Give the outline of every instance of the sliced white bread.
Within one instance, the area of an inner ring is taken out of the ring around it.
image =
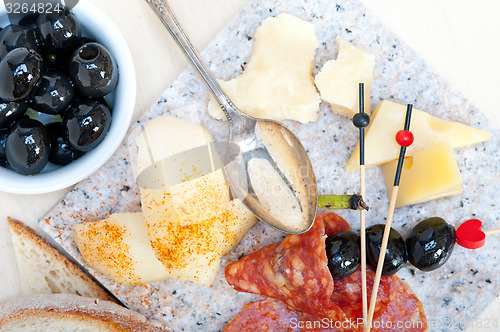
[[[110,332],[133,331],[150,332],[171,331],[158,322],[149,321],[142,315],[111,302],[68,294],[49,294],[43,295],[39,294],[26,297],[22,297],[6,303],[0,306],[0,332],[65,332],[69,331],[80,332]]]
[[[79,295],[111,301],[116,301],[107,292],[85,273],[74,263],[69,260],[30,228],[26,226],[19,221],[9,218],[8,222],[12,237],[21,283],[23,294],[24,295],[59,293]]]

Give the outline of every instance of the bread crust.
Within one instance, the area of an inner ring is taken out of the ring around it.
[[[157,332],[171,331],[164,325],[156,321],[148,321],[145,316],[133,311],[120,306],[112,302],[91,298],[67,294],[38,294],[15,299],[0,306],[0,331],[4,327],[14,327],[27,319],[33,324],[40,322],[49,320],[61,324],[78,324],[94,328],[98,331],[134,331]]]
[[[89,276],[81,270],[81,268],[70,260],[51,245],[44,239],[35,233],[35,231],[21,222],[12,218],[8,217],[8,223],[12,233],[33,244],[48,257],[52,260],[63,264],[67,269],[71,273],[78,279],[89,286],[95,297],[105,301],[117,302],[115,298],[99,285]]]

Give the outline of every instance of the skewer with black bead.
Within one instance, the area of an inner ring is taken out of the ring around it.
[[[368,313],[368,318],[367,325],[365,325],[365,331],[370,331],[375,308],[379,285],[385,258],[386,251],[396,202],[399,186],[400,179],[406,151],[406,147],[410,146],[413,142],[413,134],[409,131],[412,109],[412,105],[408,103],[405,120],[404,130],[399,131],[396,136],[397,143],[401,146],[392,194],[390,200],[388,214],[384,230],[380,252],[370,301],[370,305]]]
[[[359,83],[359,112],[355,114],[352,121],[355,127],[359,128],[359,145],[360,157],[359,161],[360,167],[360,193],[361,197],[365,197],[366,192],[365,187],[365,163],[364,159],[365,141],[365,128],[370,124],[370,116],[364,112],[364,83]],[[365,218],[365,209],[360,209],[360,247],[361,259],[360,266],[361,264],[362,288],[362,301],[363,321],[367,323],[368,307],[367,300],[366,253],[366,235],[365,231],[366,227]]]

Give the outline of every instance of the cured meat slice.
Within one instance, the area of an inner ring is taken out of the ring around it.
[[[313,226],[308,232],[298,235],[290,235],[281,242],[266,246],[227,266],[225,272],[227,282],[237,291],[254,293],[281,300],[287,304],[303,312],[320,317],[326,317],[338,321],[344,321],[347,317],[338,306],[330,301],[330,297],[333,291],[334,284],[327,265],[327,258],[325,249],[325,219],[329,225],[326,228],[330,231],[348,230],[349,226],[343,219],[332,214],[324,214],[317,217]]]
[[[424,311],[421,303],[409,287],[396,276],[394,275],[389,277],[382,277],[380,282],[375,313],[374,314],[371,331],[376,332],[402,332],[406,331],[416,332],[425,331],[427,328],[427,323]],[[361,331],[363,326],[361,296],[361,274],[359,270],[352,275],[345,279],[341,280],[335,282],[334,292],[332,293],[331,300],[341,308],[346,315],[348,319],[345,323],[335,322],[304,314],[301,325],[304,331],[310,332],[357,331]],[[371,294],[375,274],[369,270],[367,272],[367,282],[368,294]]]
[[[302,318],[302,313],[290,308],[282,301],[271,299],[266,299],[251,303],[246,305],[244,309],[233,318],[224,329],[224,332],[253,332],[269,331],[276,332],[300,332],[301,330],[299,326]]]
[[[274,301],[272,306],[267,304],[268,316],[280,321],[289,320],[291,313],[303,312],[301,321],[297,324],[290,324],[290,328],[298,327],[303,331],[361,331],[363,326],[361,300],[361,274],[359,270],[346,279],[334,282],[328,270],[325,249],[325,237],[351,228],[340,216],[333,213],[319,215],[310,231],[304,234],[287,236],[282,242],[264,247],[238,261],[226,266],[226,280],[236,290],[264,295],[282,301]],[[395,276],[381,278],[372,331],[426,331],[427,323],[422,304],[409,287]],[[246,307],[237,317],[240,323],[238,331],[251,331],[245,323],[254,328],[255,324],[249,317],[261,317],[259,310],[255,311],[258,301]],[[367,286],[369,295],[373,284],[374,273],[367,270]],[[283,328],[275,331],[289,331]],[[241,317],[247,317],[245,322]]]
[[[340,216],[334,213],[325,213],[321,214],[316,217],[315,223],[320,219],[323,221],[324,231],[327,236],[331,236],[342,231],[351,230],[351,228],[347,222]]]
[[[408,285],[401,281],[396,275],[388,277],[382,277],[380,283],[379,288],[372,326],[372,331],[382,331],[386,332],[395,331],[413,331],[411,332],[425,331],[427,327],[427,323],[422,304]],[[358,321],[362,319],[361,292],[361,274],[359,270],[357,272],[345,279],[341,280],[335,282],[335,289],[331,297],[331,301],[337,304],[344,312],[351,321]],[[368,294],[371,294],[375,275],[371,270],[367,270],[367,286]]]

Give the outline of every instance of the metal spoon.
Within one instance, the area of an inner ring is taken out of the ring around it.
[[[146,0],[155,12],[202,77],[222,109],[230,124],[230,149],[219,149],[222,159],[226,160],[225,170],[233,192],[260,220],[275,228],[288,233],[297,234],[305,232],[312,226],[316,214],[317,202],[316,180],[310,161],[305,150],[299,140],[287,127],[276,121],[256,119],[246,115],[236,107],[225,94],[216,80],[203,62],[199,54],[179,24],[174,14],[165,0]]]

